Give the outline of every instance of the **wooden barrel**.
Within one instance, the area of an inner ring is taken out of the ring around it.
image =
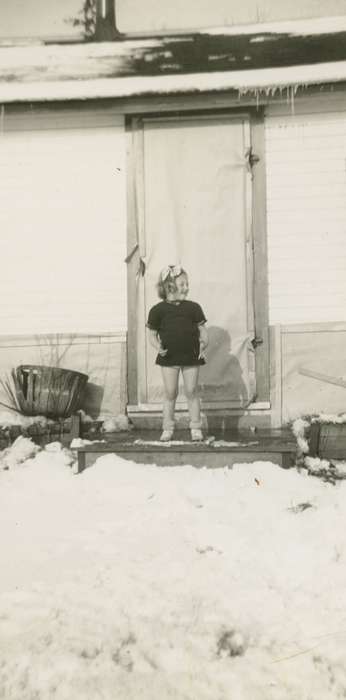
[[[318,425],[318,443],[316,453],[319,457],[330,460],[331,459],[346,460],[346,423],[335,424],[331,423],[323,423]]]
[[[76,371],[54,367],[37,365],[21,365],[12,371],[12,375],[18,403],[23,414],[30,416],[41,415],[51,418],[67,418],[80,408],[84,389],[88,380],[88,375]]]

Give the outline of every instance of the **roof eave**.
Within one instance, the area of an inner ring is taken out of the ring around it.
[[[0,83],[0,103],[63,101],[116,98],[149,97],[156,95],[175,95],[234,92],[241,96],[249,94],[269,97],[281,92],[295,94],[298,89],[311,86],[334,85],[346,82],[346,61],[338,62],[243,71],[235,71],[211,73],[196,73],[180,75],[113,78],[97,78],[93,79],[38,82],[17,82]]]

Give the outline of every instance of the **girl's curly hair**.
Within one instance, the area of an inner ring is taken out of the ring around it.
[[[177,288],[175,280],[183,274],[187,275],[186,271],[182,268],[180,268],[179,274],[174,274],[173,267],[172,265],[172,270],[163,278],[162,273],[160,273],[159,279],[156,286],[159,298],[163,300],[166,300],[169,294],[172,293],[174,294],[177,290]]]

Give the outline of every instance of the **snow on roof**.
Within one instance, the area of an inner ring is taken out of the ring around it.
[[[117,97],[124,98],[140,96],[229,91],[270,95],[277,90],[296,91],[298,87],[346,81],[346,16],[322,19],[203,30],[193,34],[141,38],[110,42],[63,45],[0,47],[0,102],[61,100]]]
[[[276,22],[240,25],[225,27],[217,27],[210,29],[201,29],[200,32],[210,34],[220,34],[235,35],[240,34],[244,35],[249,34],[267,33],[276,34],[288,34],[300,36],[307,36],[336,33],[346,31],[346,15],[340,16],[311,18],[300,20],[291,20]]]
[[[286,91],[293,94],[301,87],[342,82],[346,80],[346,61],[332,63],[246,71],[192,74],[172,76],[148,76],[128,78],[114,78],[77,81],[73,80],[44,82],[12,83],[0,84],[0,102],[4,104],[16,101],[50,101],[80,99],[113,98],[123,98],[161,94],[169,95],[211,92],[236,91],[240,96],[248,94],[253,96],[260,95],[272,96],[276,93]]]

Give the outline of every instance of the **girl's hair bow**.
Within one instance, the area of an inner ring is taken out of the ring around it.
[[[169,266],[163,269],[160,276],[161,276],[161,281],[164,283],[169,276],[172,280],[173,279],[183,273],[182,272],[182,267],[179,265],[169,265]]]

